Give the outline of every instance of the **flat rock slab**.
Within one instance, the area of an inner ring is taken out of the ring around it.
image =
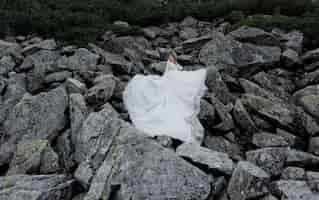
[[[230,175],[231,175],[234,168],[234,164],[227,154],[219,152],[214,151],[200,146],[195,144],[182,144],[182,145],[178,147],[176,151],[178,155],[187,159],[190,159],[192,162],[207,166],[209,169],[215,171]]]

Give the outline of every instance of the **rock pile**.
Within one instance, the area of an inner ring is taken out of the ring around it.
[[[98,200],[102,199],[119,200],[167,199],[226,200],[315,200],[319,198],[319,49],[303,52],[303,33],[296,31],[287,33],[277,30],[270,32],[251,27],[243,27],[226,34],[224,30],[225,25],[199,21],[190,16],[179,23],[171,23],[158,27],[145,27],[141,36],[118,36],[110,32],[105,33],[98,44],[89,44],[87,48],[79,48],[75,46],[60,46],[52,39],[45,40],[38,37],[18,37],[10,41],[0,40],[0,199],[21,200],[27,199],[46,200]],[[165,68],[165,60],[171,48],[178,53],[178,61],[188,70],[210,68],[207,79],[208,92],[202,100],[199,118],[206,130],[202,147],[182,143],[166,136],[151,138],[132,127],[129,117],[122,101],[122,93],[128,81],[136,74],[162,74]]]

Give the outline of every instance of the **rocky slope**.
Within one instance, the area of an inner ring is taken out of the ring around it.
[[[164,200],[168,199],[185,200],[244,200],[248,199],[261,200],[315,200],[319,198],[319,49],[303,52],[304,35],[297,31],[287,33],[277,30],[269,32],[250,27],[242,27],[228,34],[223,33],[227,24],[217,24],[200,21],[189,17],[179,23],[171,23],[158,27],[143,28],[144,36],[117,36],[107,31],[97,45],[89,44],[87,48],[78,48],[74,46],[58,46],[52,38],[46,40],[36,37],[17,37],[8,41],[0,40],[0,200],[22,200],[26,199],[45,200],[98,200],[102,199],[123,200]],[[161,74],[164,70],[166,57],[170,47],[176,50],[179,62],[188,70],[210,67],[207,82],[209,90],[202,100],[199,118],[207,131],[202,147],[186,144],[164,136],[151,138],[133,128],[122,102],[122,93],[127,82],[136,74]],[[117,23],[122,26],[127,24]]]

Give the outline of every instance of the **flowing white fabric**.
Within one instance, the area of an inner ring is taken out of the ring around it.
[[[189,143],[201,143],[204,135],[204,131],[197,117],[200,110],[200,100],[207,89],[205,85],[206,74],[206,70],[204,69],[193,71],[179,71],[172,66],[168,66],[163,76],[151,75],[147,76],[137,75],[128,83],[123,95],[124,103],[129,113],[131,120],[136,128],[151,136],[162,135],[166,135],[183,141]]]

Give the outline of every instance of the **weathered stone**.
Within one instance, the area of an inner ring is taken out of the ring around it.
[[[244,89],[245,93],[250,94],[254,94],[252,95],[263,97],[269,99],[274,99],[276,98],[274,94],[261,87],[255,83],[250,81],[246,79],[240,78],[239,81],[242,88]]]
[[[196,27],[198,24],[198,20],[190,16],[189,16],[185,18],[180,24],[181,27]]]
[[[303,168],[293,167],[288,167],[283,170],[281,175],[281,179],[286,180],[305,180],[306,178],[306,173],[304,169]]]
[[[7,84],[7,79],[4,78],[0,76],[0,94],[1,96],[4,92],[6,88]],[[1,103],[1,99],[0,101]]]
[[[270,33],[264,31],[264,30],[257,28],[245,26],[243,26],[238,29],[229,33],[230,36],[235,39],[242,42],[247,42],[252,43],[257,45],[272,46],[280,46],[280,42],[275,36]]]
[[[213,106],[205,100],[201,100],[200,106],[200,110],[199,115],[198,117],[200,121],[204,128],[208,130],[212,128],[214,124],[215,118],[215,110]]]
[[[22,50],[22,53],[26,56],[30,55],[40,50],[53,50],[57,48],[57,45],[54,39],[50,39],[42,41],[41,41],[38,43],[33,44],[26,47]]]
[[[317,49],[309,51],[302,55],[301,60],[302,58],[303,62],[308,63],[314,61],[318,61],[319,57],[319,49]]]
[[[170,137],[165,135],[161,135],[159,136],[155,136],[154,140],[159,144],[164,147],[167,148],[169,148],[175,151],[173,139]]]
[[[247,111],[243,105],[240,99],[237,99],[233,110],[233,115],[236,123],[243,131],[245,135],[247,133],[249,136],[257,131],[257,128],[255,124],[251,118]]]
[[[242,151],[239,145],[230,141],[226,139],[221,136],[213,136],[207,135],[204,140],[204,145],[208,148],[214,151],[215,151],[228,154],[232,159],[241,160],[242,155]]]
[[[35,175],[31,176],[27,175],[16,175],[12,176],[0,177],[0,200],[20,200],[31,199],[38,200],[42,199],[51,200],[71,200],[72,196],[73,184],[74,180],[70,179],[67,175]]]
[[[226,106],[222,103],[213,95],[211,97],[212,104],[214,107],[218,117],[219,117],[220,121],[220,123],[214,126],[213,129],[220,131],[225,132],[229,131],[235,127],[234,122],[232,117],[230,113],[228,112],[230,111],[227,106]]]
[[[268,195],[264,197],[259,200],[279,200],[277,198],[272,195]]]
[[[207,70],[206,80],[206,84],[208,88],[211,92],[215,94],[215,95],[223,104],[227,104],[234,101],[234,98],[230,92],[227,86],[224,82],[221,75],[218,71],[218,69],[213,66],[210,66]]]
[[[307,71],[313,71],[319,68],[319,61],[306,65],[304,65],[304,69]]]
[[[197,38],[199,35],[197,31],[198,30],[190,27],[186,27],[182,29],[179,34],[180,38],[182,38],[184,40],[192,39],[193,38]]]
[[[272,65],[280,61],[281,52],[280,48],[276,47],[258,46],[251,44],[245,43],[241,43],[234,40],[229,37],[226,37],[220,33],[216,33],[211,41],[206,44],[201,50],[199,55],[200,61],[208,66],[214,65],[221,69],[226,69],[233,66],[241,70],[249,68],[254,68],[258,66],[265,66]]]
[[[81,128],[84,121],[87,117],[89,115],[89,111],[86,105],[86,103],[84,97],[80,94],[71,94],[69,98],[70,98],[69,103],[70,111],[70,115],[71,135],[71,142],[73,145],[77,143],[77,136]]]
[[[264,98],[262,97],[256,96],[249,94],[245,94],[242,99],[243,104],[256,112],[263,117],[280,126],[286,127],[292,129],[294,129],[295,123],[295,114],[294,110],[290,108],[290,106],[281,102],[272,101]]]
[[[99,123],[99,127],[108,127],[108,130],[104,130],[106,135],[102,139],[112,140],[111,144],[104,147],[104,154],[108,154],[98,169],[92,181],[89,191],[84,199],[89,200],[108,199],[112,193],[121,199],[164,199],[173,198],[178,200],[187,199],[196,199],[203,200],[207,199],[211,189],[208,176],[198,169],[192,166],[182,159],[178,157],[170,150],[164,148],[149,139],[144,137],[142,133],[138,132],[127,124],[122,121],[110,118],[104,123]]]
[[[155,31],[151,28],[146,27],[148,28],[143,28],[142,30],[145,36],[146,37],[152,39],[156,38],[157,35]]]
[[[68,78],[72,76],[72,73],[68,71],[60,71],[62,72],[58,72],[52,73],[48,75],[44,78],[45,83],[49,84],[55,82],[63,82]]]
[[[207,166],[209,170],[212,170],[216,172],[223,173],[229,175],[231,175],[233,171],[234,165],[233,161],[229,158],[227,154],[222,153],[218,152],[202,147],[199,146],[195,144],[183,144],[178,147],[176,151],[178,155],[187,159],[190,159],[192,162],[197,163],[201,165]]]
[[[283,136],[277,135],[265,132],[261,132],[261,133],[254,134],[253,137],[252,143],[258,147],[285,147],[289,146],[289,144]]]
[[[227,192],[230,198],[230,200],[243,200],[260,197],[264,196],[264,195],[269,193],[267,187],[270,178],[268,174],[263,170],[256,166],[248,162],[239,162],[236,168],[233,173],[229,183],[228,185]]]
[[[81,185],[83,187],[87,190],[89,187],[93,177],[93,170],[91,166],[90,167],[90,163],[86,162],[82,162],[78,167],[74,173],[74,176],[75,178]]]
[[[305,135],[315,136],[319,134],[319,125],[317,121],[310,115],[304,111],[304,109],[300,107],[297,107],[296,109],[297,111],[296,116],[297,122],[300,126],[299,127],[299,133]]]
[[[16,64],[14,60],[11,56],[3,56],[0,60],[0,76],[7,76],[9,72],[13,71],[14,68]]]
[[[74,157],[73,152],[73,145],[71,139],[71,131],[72,130],[68,129],[67,130],[63,132],[63,134],[58,137],[57,140],[55,148],[57,153],[59,157],[59,163],[61,163],[61,167],[67,172],[71,172],[74,169],[75,165]],[[71,96],[70,99],[71,101]]]
[[[89,67],[95,66],[98,64],[99,56],[100,55],[95,54],[84,48],[80,48],[75,51],[74,55],[73,55],[69,57],[64,56],[60,59],[59,59],[57,63],[57,67],[62,70],[75,71],[83,69],[87,69]]]
[[[293,31],[288,33],[284,35],[283,34],[283,39],[286,40],[285,44],[284,44],[286,48],[287,48],[291,49],[295,51],[299,54],[301,54],[303,47],[304,38],[304,34],[299,31]]]
[[[96,78],[94,82],[95,82],[95,85],[89,89],[87,95],[86,93],[86,98],[88,102],[88,103],[93,104],[98,106],[101,105],[105,104],[112,96],[114,92],[116,84],[115,77],[112,75],[104,75]]]
[[[295,135],[294,135],[291,133],[281,129],[278,129],[277,127],[276,131],[277,135],[282,136],[284,139],[285,137],[286,142],[288,143],[290,147],[298,148],[298,146],[301,150],[304,146],[304,144],[302,144],[303,142],[301,138]]]
[[[317,120],[319,120],[319,93],[315,94],[312,94],[303,96],[297,99],[298,104],[302,106],[306,112],[307,112],[311,115]],[[318,89],[319,92],[319,85],[317,85]],[[313,86],[308,86],[311,87]]]
[[[306,73],[301,77],[301,79],[297,81],[297,83],[298,87],[303,88],[309,85],[312,85],[319,84],[319,69],[317,70],[312,72]]]
[[[120,27],[127,28],[130,26],[128,22],[122,21],[114,21],[113,25]]]
[[[297,200],[306,200],[304,199],[310,200],[314,200],[318,199],[319,195],[312,192],[305,181],[284,180],[283,180],[279,180],[272,184],[272,189],[274,194],[282,199]]]
[[[287,153],[288,156],[287,157],[286,164],[290,166],[307,167],[313,167],[318,166],[319,162],[319,157],[306,152],[300,151],[294,149],[290,149]]]
[[[73,94],[71,93],[75,93],[84,94],[87,90],[87,89],[86,85],[78,80],[72,78],[68,78],[66,82],[66,86],[68,93]]]
[[[289,49],[285,50],[282,54],[282,59],[285,65],[285,66],[290,67],[297,65],[300,65],[301,63],[301,61],[297,52],[293,50]]]
[[[319,155],[319,137],[314,137],[310,138],[310,139],[308,151],[316,155]]]
[[[21,48],[18,44],[4,41],[2,40],[0,40],[0,58],[4,57],[2,56],[6,56],[10,55],[14,57],[19,57],[20,59],[21,55]]]
[[[58,158],[50,146],[47,140],[34,140],[30,141],[24,141],[17,144],[17,149],[11,162],[9,170],[8,169],[7,175],[21,174],[44,173],[44,174],[56,172],[59,168]]]
[[[181,43],[182,46],[184,51],[188,52],[189,51],[199,50],[204,45],[213,38],[212,37],[211,35],[205,35],[207,36],[203,36],[198,38],[193,38],[185,41]]]
[[[246,152],[246,156],[248,161],[255,164],[256,165],[267,172],[270,176],[275,176],[280,175],[282,170],[283,170],[285,162],[287,155],[287,149],[285,148],[263,148],[258,150],[250,151]]]
[[[3,126],[4,130],[9,137],[8,144],[14,148],[17,142],[21,140],[47,139],[51,142],[64,127],[66,123],[65,113],[68,103],[68,98],[66,90],[62,87],[60,87],[46,93],[42,93],[38,95],[34,96],[27,94],[23,97],[19,103],[15,106],[8,116],[7,120],[4,122]],[[6,148],[6,145],[2,145],[0,148],[0,157],[5,160],[9,159],[13,152],[11,152],[12,150],[4,152],[5,155],[2,155],[2,148]]]

